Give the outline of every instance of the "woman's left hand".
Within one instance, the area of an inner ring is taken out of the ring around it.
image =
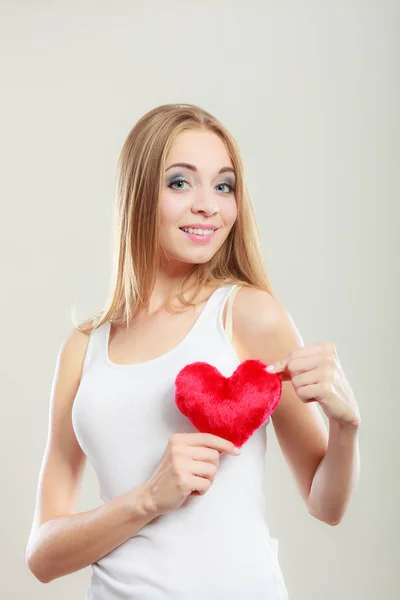
[[[330,421],[335,421],[342,425],[358,426],[361,419],[356,399],[343,370],[333,343],[329,342],[296,348],[284,358],[273,363],[276,368],[270,372],[281,374],[282,380],[290,380],[299,398],[304,402],[317,401]]]

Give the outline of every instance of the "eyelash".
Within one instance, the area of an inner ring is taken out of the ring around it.
[[[172,185],[177,183],[186,182],[184,183],[189,183],[185,178],[181,177],[179,178],[174,180],[169,183],[168,186],[169,188],[174,189],[177,191],[181,191],[180,190],[176,190],[176,188],[171,188]],[[217,185],[225,185],[229,187],[230,188],[230,192],[227,192],[230,194],[234,192],[234,187],[230,184],[227,182],[221,182],[221,183]]]

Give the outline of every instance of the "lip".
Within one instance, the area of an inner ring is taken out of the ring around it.
[[[195,229],[195,228],[202,229],[207,229],[218,230],[216,229],[220,228],[213,224],[195,223],[196,224],[185,225],[180,227],[192,228]]]
[[[210,243],[213,238],[215,234],[216,230],[214,230],[212,234],[203,235],[191,234],[181,229],[181,232],[188,238],[193,242],[201,245]]]

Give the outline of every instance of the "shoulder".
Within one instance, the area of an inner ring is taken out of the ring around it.
[[[63,338],[58,350],[53,378],[51,400],[52,412],[57,412],[57,419],[66,411],[70,411],[78,388],[81,380],[85,355],[90,335],[75,327]],[[81,324],[80,326],[90,326],[91,320]]]
[[[299,332],[289,311],[283,303],[266,291],[254,287],[244,286],[237,292],[233,307],[233,326],[235,337],[242,348],[244,348],[249,358],[258,358],[266,362],[272,362],[286,355],[291,349],[304,345]]]
[[[85,331],[85,329],[90,328],[92,324],[92,318],[79,324],[80,328],[74,327],[64,339],[61,344],[58,354],[58,361],[63,360],[64,363],[68,363],[78,373],[81,369],[88,344],[90,335],[90,331]]]
[[[268,327],[275,328],[285,320],[290,318],[289,312],[283,304],[266,291],[254,287],[244,286],[239,289],[236,295],[234,306],[235,315],[238,326],[244,329],[251,327],[251,330]]]
[[[67,341],[69,345],[73,345],[81,343],[87,343],[93,326],[93,319],[90,319],[78,324],[78,327],[74,327],[70,332],[68,337],[66,341]]]
[[[276,313],[283,305],[269,293],[253,286],[245,285],[239,287],[236,297],[236,306],[244,312],[246,312],[246,309],[251,308],[261,314],[267,307],[270,313],[272,311]]]

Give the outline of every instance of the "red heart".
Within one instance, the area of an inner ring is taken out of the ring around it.
[[[250,359],[242,362],[230,377],[224,377],[217,368],[205,362],[196,362],[186,365],[178,374],[175,380],[175,401],[178,408],[192,423],[201,432],[211,433],[229,440],[240,448],[258,428],[265,423],[280,401],[282,389],[282,381],[279,374],[270,373],[265,370],[267,364],[257,359]]]

